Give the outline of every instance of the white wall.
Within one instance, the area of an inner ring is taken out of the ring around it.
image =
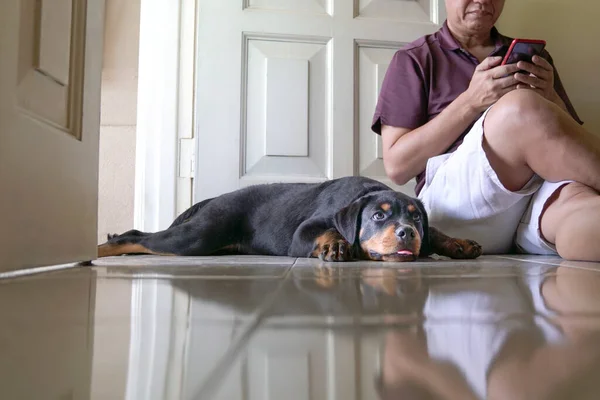
[[[139,27],[140,13],[140,0],[106,0],[105,42],[102,87],[100,142],[98,234],[99,243],[105,241],[107,233],[119,233],[133,228],[134,202],[135,148],[138,71]]]
[[[92,400],[114,399],[115,400],[124,399],[126,392],[129,362],[131,319],[132,281],[126,279],[122,280],[112,279],[98,279],[96,282],[94,307],[92,311],[94,316],[93,339],[93,351],[90,398]]]
[[[547,40],[547,48],[554,60],[568,94],[585,126],[591,131],[600,134],[600,45],[596,42],[600,34],[600,26],[598,22],[600,15],[600,3],[588,0],[508,0],[498,25],[499,30],[506,35],[514,37],[540,38]]]

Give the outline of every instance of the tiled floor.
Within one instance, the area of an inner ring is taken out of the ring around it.
[[[178,258],[139,256],[98,259],[92,266],[0,281],[0,399],[158,399],[297,400],[444,399],[600,399],[600,264],[567,262],[549,257],[491,256],[468,262],[439,260],[398,264],[364,262],[329,264],[307,259],[250,257]]]

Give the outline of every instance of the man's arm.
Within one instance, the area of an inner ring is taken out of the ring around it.
[[[513,74],[519,69],[515,64],[495,67],[501,62],[501,57],[493,57],[485,60],[477,67],[468,89],[445,108],[436,118],[413,130],[401,127],[382,126],[383,156],[384,164],[388,177],[398,184],[404,184],[424,170],[428,159],[443,153],[468,127],[479,115],[506,93],[516,88],[517,82]]]
[[[427,161],[430,158],[443,153],[467,128],[480,113],[468,105],[465,96],[461,95],[447,107],[435,118],[424,125],[413,130],[405,128],[382,125],[381,134],[382,138],[384,167],[389,178],[397,184],[401,185],[405,184],[425,169]]]

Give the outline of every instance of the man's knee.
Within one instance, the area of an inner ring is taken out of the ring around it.
[[[534,140],[546,139],[537,136],[551,134],[555,130],[537,129],[527,129],[528,135],[523,135],[522,128],[540,127],[546,125],[557,118],[556,109],[553,104],[532,90],[520,89],[508,93],[501,98],[492,108],[486,118],[486,137],[489,130],[489,135],[499,134],[505,140],[512,135],[521,140],[525,139]]]
[[[543,115],[548,112],[546,102],[541,96],[531,90],[516,90],[504,96],[489,110],[484,122],[484,136],[483,147],[491,167],[496,173],[501,182],[507,190],[516,191],[521,190],[526,183],[530,181],[534,173],[528,162],[531,150],[537,144],[547,139],[547,135],[543,129],[535,129],[545,117]]]

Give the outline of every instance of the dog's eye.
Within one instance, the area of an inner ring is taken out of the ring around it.
[[[413,220],[417,222],[421,220],[421,216],[417,214],[416,214],[414,215],[413,216]]]
[[[372,219],[377,220],[383,220],[385,218],[385,214],[383,212],[379,211],[373,215]]]

